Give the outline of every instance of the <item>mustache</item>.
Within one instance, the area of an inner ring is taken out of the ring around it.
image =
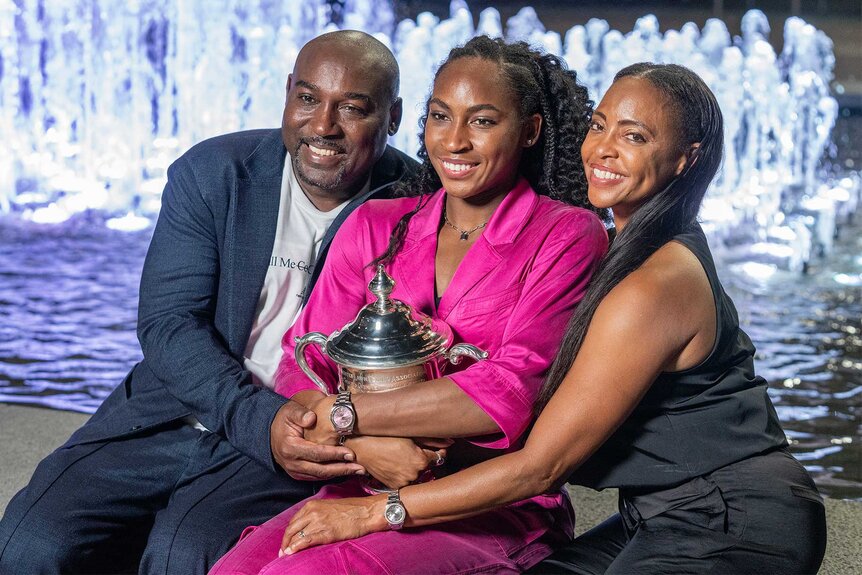
[[[346,153],[346,148],[328,139],[320,137],[309,137],[305,138],[300,138],[295,151],[298,154],[300,146],[310,144],[316,147],[334,151],[337,153]]]

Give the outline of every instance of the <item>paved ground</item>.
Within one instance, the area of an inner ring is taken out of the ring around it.
[[[39,460],[62,442],[86,420],[87,416],[75,413],[44,409],[0,404],[0,513],[2,513],[12,495],[26,483]],[[862,503],[833,500],[827,500],[827,518],[829,526],[829,538],[826,557],[820,573],[826,575],[854,575],[860,572],[862,561]],[[585,530],[613,513],[616,502],[615,493],[608,491],[599,493],[575,487],[572,492],[578,515],[578,532]]]

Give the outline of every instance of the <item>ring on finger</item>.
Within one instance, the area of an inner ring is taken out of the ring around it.
[[[300,538],[305,538],[306,536],[304,530],[300,530],[297,534]]]
[[[435,451],[436,459],[433,463],[434,466],[440,466],[444,464],[445,462],[445,458],[440,451]]]

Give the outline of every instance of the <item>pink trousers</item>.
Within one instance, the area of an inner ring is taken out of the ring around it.
[[[209,575],[272,575],[284,573],[298,574],[371,575],[518,573],[533,566],[552,553],[551,545],[571,541],[575,517],[566,494],[544,495],[471,518],[427,527],[374,533],[357,539],[309,548],[293,555],[277,558],[285,527],[303,502],[292,507],[260,526],[246,529],[236,546],[213,567]],[[365,496],[359,479],[352,479],[324,487],[314,498],[337,498]]]

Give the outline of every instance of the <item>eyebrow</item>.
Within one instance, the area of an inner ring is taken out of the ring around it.
[[[367,94],[359,92],[344,92],[342,95],[344,99],[354,100],[358,100],[362,101],[368,105],[372,105],[374,100]],[[301,87],[313,91],[318,91],[320,90],[319,86],[303,80],[297,80],[295,84],[296,87]]]
[[[343,95],[345,99],[356,100],[360,100],[364,102],[369,105],[373,104],[372,98],[368,95],[363,93],[357,92],[345,92]]]
[[[642,129],[648,133],[653,137],[655,137],[655,132],[647,125],[639,121],[631,119],[624,119],[617,122],[621,125],[633,125],[638,127]],[[598,116],[607,122],[607,117],[602,112],[595,110],[597,111],[593,111],[593,116]]]
[[[501,111],[496,107],[491,104],[479,104],[470,107],[466,110],[468,114],[472,114],[480,111],[489,110],[497,112]],[[432,98],[429,102],[429,104],[435,104],[447,110],[451,110],[450,106],[443,101],[438,98]]]

